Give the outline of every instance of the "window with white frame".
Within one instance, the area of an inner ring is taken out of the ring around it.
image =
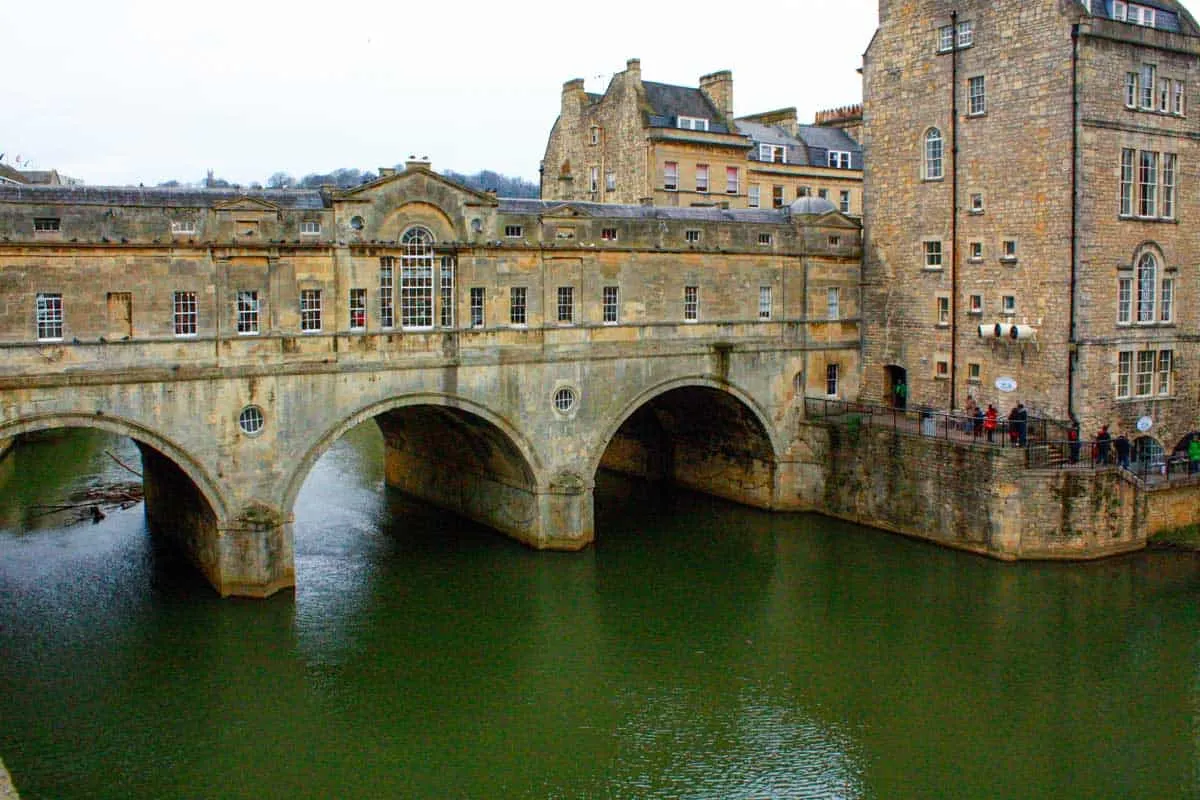
[[[828,188],[819,188],[818,191],[818,197],[821,199],[828,199]]]
[[[751,208],[756,208],[760,207],[761,187],[757,184],[750,184],[748,190],[747,205]]]
[[[1147,218],[1173,219],[1177,216],[1179,166],[1177,154],[1122,148],[1119,189],[1119,215]]]
[[[506,225],[504,228],[504,236],[507,238],[521,238],[523,235],[523,227],[520,225]]]
[[[236,330],[239,335],[257,335],[260,330],[260,306],[258,290],[238,290],[235,297],[236,309]]]
[[[963,21],[958,23],[957,30],[957,45],[960,49],[969,47],[973,45],[973,21]]]
[[[678,162],[672,161],[668,161],[664,163],[664,190],[669,191],[678,191]]]
[[[59,340],[63,339],[64,310],[62,297],[61,293],[37,293],[36,298],[36,331],[38,340],[47,341]]]
[[[942,242],[938,240],[923,241],[924,261],[924,267],[927,269],[941,269],[943,265],[942,254]]]
[[[527,323],[527,287],[510,287],[510,324],[524,327]]]
[[[367,309],[367,290],[364,288],[351,288],[349,296],[349,318],[350,330],[355,331],[361,331],[366,329]]]
[[[300,224],[300,233],[303,235],[319,235],[321,231],[321,225],[319,221],[302,221]]]
[[[1158,359],[1157,394],[1162,395],[1170,395],[1172,390],[1171,379],[1173,368],[1173,351],[1168,349],[1158,351]]]
[[[982,314],[983,310],[983,294],[970,294],[968,300],[968,310],[970,314]]]
[[[574,287],[570,286],[557,287],[557,322],[567,324],[574,322]]]
[[[726,167],[726,194],[737,194],[739,190],[739,169],[736,167]]]
[[[1014,262],[1017,260],[1017,244],[1016,240],[1002,240],[1002,248],[1001,261]]]
[[[1173,80],[1173,90],[1172,113],[1179,116],[1183,116],[1185,107],[1185,93],[1184,82],[1180,80]]]
[[[1119,202],[1119,215],[1124,216],[1133,216],[1134,168],[1136,153],[1134,149],[1124,148],[1121,155]]]
[[[851,194],[850,190],[841,190],[840,195],[839,208],[844,213],[849,213],[851,209]]]
[[[827,166],[840,169],[851,169],[851,153],[848,151],[843,151],[829,150],[827,156]]]
[[[401,326],[407,329],[423,329],[433,327],[433,236],[426,228],[414,227],[405,231],[401,238],[402,249],[400,286]]]
[[[784,186],[780,185],[773,185],[772,190],[772,207],[777,208],[782,208],[785,202],[784,191]]]
[[[787,163],[786,154],[786,146],[766,143],[759,143],[759,160],[762,161],[776,163]]]
[[[709,166],[706,164],[697,164],[695,172],[696,191],[700,193],[707,193],[709,190]]]
[[[1131,396],[1131,388],[1133,357],[1132,351],[1120,351],[1118,355],[1117,388],[1116,395],[1119,398],[1127,398]]]
[[[1120,325],[1126,325],[1132,323],[1132,301],[1133,277],[1118,277],[1117,314],[1117,323]]]
[[[772,233],[760,232],[758,235],[758,245],[768,246],[772,244],[773,240]]]
[[[1176,211],[1176,189],[1177,155],[1173,153],[1162,153],[1161,200],[1161,217],[1165,219],[1174,219]]]
[[[924,173],[923,177],[927,180],[938,180],[943,178],[943,139],[939,128],[931,128],[926,131],[924,138]]]
[[[55,218],[43,217],[34,219],[34,229],[35,233],[49,233],[61,231],[61,222],[60,218]]]
[[[983,261],[983,243],[979,241],[974,241],[969,243],[969,261]]]
[[[946,25],[938,28],[937,35],[938,39],[937,50],[940,53],[949,52],[954,49],[955,33],[954,25]]]
[[[1155,302],[1158,288],[1157,281],[1158,264],[1154,255],[1150,253],[1144,253],[1138,261],[1136,272],[1137,290],[1137,311],[1136,321],[1140,324],[1153,323],[1155,319]]]
[[[440,273],[439,324],[444,328],[453,328],[455,323],[455,291],[456,259],[455,255],[446,255],[441,258]]]
[[[829,321],[835,321],[840,319],[840,287],[827,287],[826,307],[826,319]]]
[[[825,386],[826,396],[830,397],[834,397],[838,396],[839,382],[839,365],[836,363],[826,364],[826,377]]]
[[[171,221],[171,232],[174,234],[194,234],[196,231],[196,223],[194,219],[176,219]]]
[[[701,118],[685,116],[679,116],[677,119],[677,128],[690,130],[705,131],[709,131],[709,120],[705,118]]]
[[[394,270],[395,258],[390,256],[385,256],[380,258],[379,289],[379,300],[380,324],[382,329],[391,329],[394,325]]]
[[[593,193],[599,192],[600,170],[599,166],[591,166],[589,172],[589,191]]]
[[[1168,323],[1173,322],[1174,278],[1164,276],[1161,282],[1161,286],[1159,310],[1159,321],[1163,323]]]
[[[700,242],[701,236],[701,231],[697,229],[689,229],[685,231],[685,242],[694,244]]]
[[[968,362],[968,374],[967,379],[969,383],[978,384],[981,382],[981,364],[978,362]]]
[[[684,286],[684,294],[683,317],[685,322],[696,322],[698,319],[698,286],[692,285]]]
[[[1127,108],[1137,108],[1138,99],[1139,72],[1127,72],[1125,76],[1124,93],[1124,101]]]
[[[1014,315],[1016,312],[1016,300],[1015,295],[1003,295],[1001,299],[1001,313],[1005,315]]]
[[[598,145],[600,141],[600,128],[597,126],[592,126],[590,129],[590,145]]]
[[[615,171],[610,170],[606,172],[605,177],[606,191],[611,192],[616,191],[616,175]]]
[[[1138,188],[1138,215],[1144,217],[1152,217],[1157,215],[1158,153],[1150,151],[1139,151]]]
[[[618,241],[618,229],[614,227],[601,228],[601,240],[606,241]]]
[[[770,320],[772,312],[772,286],[760,286],[759,290],[758,307],[758,320]]]
[[[938,296],[936,299],[936,314],[937,324],[939,327],[948,326],[950,323],[950,298],[947,296]]]
[[[176,291],[173,295],[173,329],[176,337],[189,337],[197,335],[198,321],[198,314],[197,297],[195,291]]]
[[[949,361],[943,358],[940,358],[935,361],[935,370],[934,377],[938,379],[947,379],[949,376]]]
[[[1136,396],[1150,396],[1153,392],[1153,382],[1156,364],[1156,352],[1152,350],[1146,350],[1136,352],[1134,392]]]
[[[983,193],[972,193],[970,196],[970,212],[976,214],[981,214],[984,210]]]
[[[968,115],[983,115],[986,111],[985,76],[973,76],[968,79]]]
[[[1156,81],[1156,69],[1155,65],[1147,64],[1143,64],[1140,69],[1139,74],[1139,105],[1141,109],[1149,111],[1154,109],[1154,89]]]
[[[1158,77],[1157,105],[1157,110],[1161,113],[1169,113],[1171,106],[1171,79],[1162,77]]]
[[[615,324],[619,322],[619,287],[615,286],[605,286],[602,290],[602,321],[606,324]]]
[[[484,326],[485,296],[485,291],[483,287],[471,287],[469,291],[469,301],[470,323],[472,328],[479,328]]]
[[[322,328],[321,311],[322,313],[321,289],[302,289],[300,293],[300,326],[302,332],[319,332]]]

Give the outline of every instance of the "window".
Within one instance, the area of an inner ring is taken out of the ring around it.
[[[983,197],[982,193],[972,193],[970,196],[970,212],[977,214],[982,213],[984,209]]]
[[[689,322],[694,322],[698,320],[698,286],[684,286],[684,321]]]
[[[1146,253],[1139,259],[1137,267],[1137,323],[1151,323],[1155,321],[1154,307],[1157,285],[1157,260],[1151,253]]]
[[[1135,149],[1122,149],[1120,179],[1120,197],[1119,214],[1123,216],[1131,216],[1133,212],[1133,193]]]
[[[948,326],[950,323],[950,298],[946,296],[938,296],[936,302],[937,326]]]
[[[1171,377],[1173,361],[1173,350],[1162,350],[1158,352],[1158,382],[1157,393],[1160,395],[1169,395],[1171,392]]]
[[[1144,6],[1128,4],[1128,20],[1129,22],[1147,27],[1154,27],[1155,21],[1155,9]]]
[[[759,148],[759,160],[762,161],[776,163],[787,163],[786,156],[786,146],[764,143],[760,143]]]
[[[701,118],[682,116],[677,117],[677,128],[684,129],[702,131],[709,131],[709,119]]]
[[[602,308],[603,322],[606,324],[616,324],[619,320],[619,287],[615,286],[604,286],[602,292]]]
[[[1173,311],[1174,279],[1170,278],[1164,277],[1161,283],[1161,300],[1159,310],[1159,322],[1170,323],[1173,318]]]
[[[828,189],[822,188],[818,190],[818,197],[821,199],[828,199]]]
[[[527,324],[527,287],[510,287],[510,324],[517,325],[523,326]]]
[[[768,233],[758,233],[758,244],[768,246],[772,244],[772,234]]]
[[[1126,398],[1130,396],[1131,392],[1131,381],[1133,357],[1133,353],[1129,351],[1122,351],[1118,355],[1117,398]]]
[[[697,164],[695,173],[696,185],[696,191],[702,193],[707,193],[709,190],[709,167],[705,164]]]
[[[749,208],[758,208],[760,205],[760,186],[757,184],[750,184],[748,188],[748,199],[747,203]]]
[[[1118,305],[1117,324],[1129,324],[1132,320],[1132,289],[1133,279],[1130,277],[1122,277],[1118,279]]]
[[[968,79],[968,115],[983,115],[986,111],[985,76],[975,76]]]
[[[353,230],[357,231],[361,231],[364,226],[364,221],[362,217],[358,215],[356,215],[351,218],[350,222],[350,226]]]
[[[828,244],[832,247],[836,247],[840,246],[840,236],[835,235],[828,237]]]
[[[611,192],[616,192],[616,172],[611,170],[606,172],[605,179],[606,191]]]
[[[685,241],[688,243],[699,243],[701,236],[700,230],[690,229],[685,231]]]
[[[1158,78],[1158,106],[1157,110],[1162,113],[1169,113],[1171,105],[1171,80],[1168,78]]]
[[[809,197],[812,193],[811,191],[811,187],[803,185],[797,187],[797,191],[796,194],[797,198]]]
[[[61,225],[60,218],[34,218],[34,229],[35,233],[57,232],[61,230]]]
[[[301,331],[308,332],[316,332],[322,329],[321,315],[321,289],[305,289],[300,291],[300,311]]]
[[[1012,315],[1016,313],[1016,299],[1014,295],[1002,295],[1001,309],[1001,313],[1007,315]]]
[[[367,293],[366,289],[360,288],[350,288],[349,303],[350,329],[354,331],[360,331],[365,330],[366,326],[367,304]]]
[[[1176,79],[1173,83],[1173,92],[1172,113],[1181,116],[1184,114],[1184,97],[1185,95],[1184,82]]]
[[[1137,352],[1136,357],[1135,386],[1134,391],[1137,396],[1149,396],[1153,389],[1153,380],[1156,364],[1156,352],[1151,350]]]
[[[955,33],[953,25],[947,25],[938,28],[938,41],[937,52],[942,53],[951,51],[954,47]]]
[[[981,365],[977,362],[968,362],[968,375],[967,379],[969,383],[979,384],[981,381]]]
[[[739,190],[739,171],[737,167],[726,167],[726,194],[737,194]]]
[[[840,190],[840,197],[839,208],[844,213],[850,213],[850,208],[851,194],[850,190]]]
[[[784,204],[784,187],[781,185],[774,185],[772,188],[772,204],[774,208],[781,208]]]
[[[958,22],[957,37],[957,45],[960,49],[972,46],[973,42],[973,21]]]
[[[924,142],[924,179],[929,180],[940,180],[943,176],[943,141],[940,129],[932,128],[926,132]]]
[[[238,421],[240,429],[247,435],[255,435],[261,432],[265,425],[265,418],[261,407],[255,405],[251,405],[246,407],[240,412]]]
[[[589,191],[596,194],[599,190],[600,171],[598,166],[591,166],[589,172]]]
[[[941,240],[923,241],[924,255],[924,265],[926,269],[942,269],[942,245]]]
[[[826,365],[826,395],[829,397],[836,397],[838,393],[839,365],[835,363]]]
[[[174,234],[194,234],[196,231],[196,224],[194,220],[186,219],[171,220],[171,232]]]
[[[1014,240],[1002,240],[1002,252],[1001,261],[1014,262],[1017,260],[1017,242]]]
[[[590,129],[590,141],[591,145],[598,145],[600,141],[600,130],[598,126],[592,126]]]
[[[454,291],[456,268],[456,257],[452,255],[446,255],[441,258],[440,285],[440,325],[445,328],[453,328],[455,319],[455,300]]]
[[[557,321],[560,323],[573,323],[574,319],[573,288],[575,287],[568,286],[557,288]]]
[[[851,153],[848,151],[836,151],[830,150],[827,156],[827,166],[840,169],[851,169]]]
[[[243,289],[237,293],[237,331],[240,336],[254,335],[258,333],[258,317],[259,311],[258,292],[252,289]]]
[[[1157,207],[1157,188],[1158,154],[1151,151],[1139,151],[1138,196],[1138,216],[1151,217],[1156,215]]]
[[[1139,76],[1137,72],[1126,72],[1124,99],[1126,107],[1131,108],[1136,108],[1138,100],[1138,92]]]
[[[379,296],[380,318],[380,324],[383,329],[391,329],[394,324],[394,297],[393,293],[394,279],[394,257],[386,256],[380,258]]]
[[[826,319],[830,321],[835,321],[840,319],[840,287],[827,287],[827,308]]]
[[[575,405],[577,397],[574,390],[567,387],[557,389],[553,398],[553,405],[557,412],[564,413],[569,412]]]
[[[668,191],[678,191],[678,163],[673,161],[668,161],[664,163],[664,189]]]
[[[947,379],[949,375],[949,364],[947,360],[943,359],[938,359],[935,363],[935,373],[934,377],[938,379]]]
[[[978,241],[969,242],[969,260],[974,262],[983,261],[983,243]]]
[[[195,336],[197,333],[198,313],[196,293],[191,291],[176,291],[173,296],[173,327],[175,336]]]
[[[402,248],[400,286],[401,328],[431,328],[433,324],[433,236],[427,229],[415,227],[404,232],[401,238]]]
[[[970,294],[968,300],[970,314],[982,314],[983,308],[983,296],[980,294]]]
[[[523,227],[520,225],[506,225],[504,229],[504,234],[506,238],[522,238],[523,234]]]
[[[1177,157],[1175,153],[1163,153],[1162,158],[1162,198],[1161,217],[1167,219],[1175,218],[1176,194],[1175,190]]]
[[[303,235],[319,235],[321,231],[321,225],[319,221],[302,221],[300,224],[300,233]]]
[[[1121,21],[1125,21],[1127,18],[1127,4],[1122,0],[1114,0],[1112,7],[1112,18]]]
[[[469,289],[470,314],[471,328],[484,327],[484,289],[481,287],[473,287]]]
[[[1154,89],[1156,80],[1155,73],[1155,65],[1143,64],[1140,70],[1140,78],[1139,82],[1140,94],[1139,102],[1140,106],[1143,110],[1153,110],[1154,106]]]
[[[37,296],[37,337],[39,341],[57,341],[63,338],[63,303],[62,294],[39,292]]]
[[[618,237],[618,232],[616,228],[601,228],[601,239],[605,241],[617,241]]]
[[[760,286],[758,302],[758,320],[770,320],[772,309],[772,286]]]

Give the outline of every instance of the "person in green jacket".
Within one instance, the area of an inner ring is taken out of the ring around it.
[[[895,407],[899,409],[905,409],[908,392],[908,388],[906,383],[901,382],[896,384],[894,388],[895,402]]]
[[[1200,470],[1200,437],[1193,437],[1188,446],[1189,470],[1189,474],[1194,474]]]

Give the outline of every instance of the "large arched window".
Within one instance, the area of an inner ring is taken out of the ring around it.
[[[401,294],[401,324],[403,328],[432,328],[433,321],[433,235],[424,227],[413,227],[405,231],[401,238],[402,251],[400,288]]]
[[[926,133],[924,139],[924,179],[941,179],[943,175],[943,159],[944,145],[941,131],[937,128],[930,128]]]
[[[1151,323],[1155,321],[1155,307],[1158,265],[1155,256],[1150,253],[1144,253],[1138,261],[1136,278],[1137,296],[1136,306],[1138,323]]]

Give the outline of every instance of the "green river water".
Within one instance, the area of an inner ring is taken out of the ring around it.
[[[538,553],[453,517],[415,504],[383,488],[381,439],[370,424],[348,434],[317,464],[298,501],[295,529],[297,588],[265,601],[219,600],[191,568],[148,536],[141,505],[80,525],[36,510],[91,482],[132,480],[104,451],[137,465],[133,443],[91,431],[19,448],[0,464],[0,753],[24,799],[73,798],[1200,798],[1200,560],[1188,554],[1149,553],[1091,564],[1005,564],[810,515],[771,515],[691,494],[664,494],[602,474],[597,491],[597,544],[582,553]]]

